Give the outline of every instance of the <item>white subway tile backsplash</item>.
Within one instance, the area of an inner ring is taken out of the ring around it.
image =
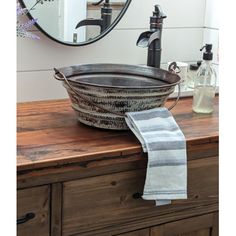
[[[210,28],[220,29],[219,28],[219,0],[206,0],[205,18],[204,26]]]
[[[18,39],[17,56],[18,61],[17,66],[17,71],[46,70],[50,70],[55,67],[60,67],[83,63],[105,63],[109,62],[114,63],[141,64],[146,64],[147,56],[147,48],[141,48],[136,46],[136,42],[142,30],[114,30],[104,38],[93,44],[81,47],[74,47],[61,45],[47,38],[42,34],[40,33],[41,41],[35,41],[27,39]],[[162,62],[166,62],[171,60],[190,61],[198,60],[199,48],[202,45],[203,29],[195,28],[184,28],[178,29],[173,28],[173,29],[163,29],[162,48]]]
[[[60,82],[54,80],[52,76],[53,72],[44,70],[50,70],[54,67],[59,67],[82,63],[98,63],[102,62],[136,64],[146,64],[147,56],[147,49],[136,47],[136,41],[138,36],[142,30],[115,30],[105,38],[91,45],[83,47],[70,47],[58,44],[48,39],[40,33],[41,41],[34,41],[26,39],[18,39],[18,66],[17,101],[20,102],[38,100],[54,99],[68,97]],[[202,42],[203,29],[188,29],[163,29],[162,58],[162,62],[173,61],[171,60],[185,61],[198,60],[198,49]]]
[[[163,37],[162,46],[163,50],[162,57],[162,62],[175,61],[196,61],[200,59],[201,54],[199,50],[202,44],[203,34],[203,29],[189,28],[182,28],[180,29],[167,29],[163,31]]]
[[[47,100],[54,99],[69,98],[65,89],[62,85],[61,82],[54,79],[53,75],[53,71],[36,71],[31,72],[21,72],[17,74],[17,101],[20,102],[32,101],[41,100]]]
[[[219,30],[215,29],[213,29],[205,28],[204,31],[203,45],[207,43],[213,45],[213,63],[219,64],[218,52],[219,48],[218,50],[219,44]]]
[[[164,27],[202,27],[204,23],[205,5],[206,0],[177,0],[179,1],[173,0],[150,0],[146,1],[140,0],[133,0],[130,5],[125,15],[121,20],[117,26],[117,28],[149,28],[149,19],[154,9],[154,5],[159,4],[162,8],[163,12],[168,16],[164,21]]]
[[[83,63],[98,63],[102,62],[125,63],[144,63],[145,61],[144,51],[137,48],[136,41],[141,31],[137,30],[132,30],[120,31],[114,30],[104,38],[92,44],[86,46],[78,47],[67,46],[59,44],[49,39],[40,33],[41,41],[35,41],[22,39],[18,39],[18,67],[18,71],[38,70],[51,69],[54,67],[60,67]]]

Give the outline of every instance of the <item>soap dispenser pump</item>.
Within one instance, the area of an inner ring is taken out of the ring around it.
[[[215,70],[212,64],[213,54],[211,50],[212,50],[212,44],[207,44],[199,50],[202,51],[205,47],[205,51],[203,54],[203,61],[197,72],[197,75],[194,81],[193,103],[193,111],[197,113],[209,113],[213,112],[214,103],[214,99],[216,90],[216,79],[217,79]]]
[[[161,41],[162,31],[163,19],[167,17],[162,11],[160,5],[155,5],[154,9],[153,16],[150,17],[150,30],[142,33],[139,37],[137,41],[136,45],[140,47],[148,47],[148,54],[147,65],[153,67],[160,68],[161,56]]]

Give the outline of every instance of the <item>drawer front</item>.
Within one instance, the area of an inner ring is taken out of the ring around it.
[[[108,229],[123,223],[129,224],[132,221],[137,223],[147,217],[162,217],[166,214],[173,214],[184,209],[192,208],[199,205],[214,203],[218,202],[218,157],[212,157],[188,162],[188,200],[179,200],[173,201],[171,205],[155,207],[155,201],[145,201],[140,198],[144,185],[146,170],[140,170],[124,172],[79,180],[65,182],[63,186],[63,212],[62,223],[63,235],[69,235],[76,234],[80,235],[80,233],[104,228]]]
[[[17,190],[17,222],[18,220],[17,229],[17,236],[49,236],[50,218],[49,212],[50,212],[49,206],[50,206],[50,186],[41,186],[43,187],[38,187],[21,190]]]

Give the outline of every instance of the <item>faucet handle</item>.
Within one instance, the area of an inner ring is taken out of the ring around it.
[[[153,16],[157,17],[159,19],[163,19],[167,17],[163,12],[161,6],[159,5],[155,5],[155,11],[153,12]]]

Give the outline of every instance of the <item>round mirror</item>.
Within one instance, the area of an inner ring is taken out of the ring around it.
[[[65,45],[76,46],[86,45],[94,42],[100,39],[110,32],[120,20],[126,11],[131,1],[132,0],[19,0],[19,1],[23,8],[27,8],[29,18],[37,19],[36,27],[50,38]]]

